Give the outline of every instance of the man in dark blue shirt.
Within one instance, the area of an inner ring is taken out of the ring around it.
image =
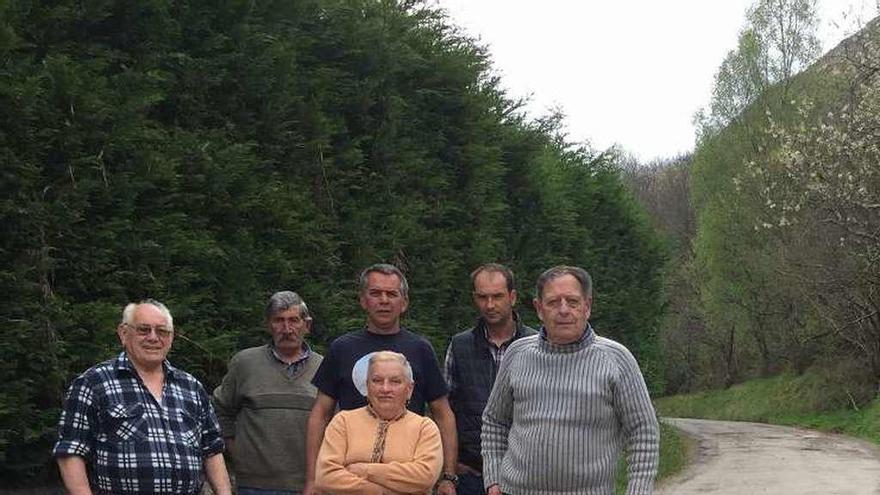
[[[360,304],[367,314],[366,328],[349,333],[338,338],[332,343],[312,382],[318,389],[318,395],[309,418],[307,434],[307,479],[304,495],[314,494],[314,467],[325,429],[337,407],[348,410],[366,405],[366,370],[369,357],[375,351],[389,350],[405,354],[413,369],[415,386],[408,408],[423,415],[427,403],[439,428],[443,442],[444,460],[444,477],[437,489],[441,495],[455,495],[457,447],[455,420],[447,398],[448,391],[433,348],[426,339],[402,327],[400,323],[401,314],[408,308],[408,284],[402,272],[390,264],[376,264],[365,269],[360,276]]]
[[[96,365],[75,379],[68,391],[59,425],[59,438],[53,450],[67,491],[73,495],[97,493],[131,494],[138,493],[195,495],[200,492],[205,476],[217,495],[231,495],[231,488],[222,453],[224,447],[217,419],[204,388],[193,376],[172,366],[166,359],[174,338],[173,318],[167,308],[159,301],[148,300],[126,306],[117,333],[125,350],[115,358]]]

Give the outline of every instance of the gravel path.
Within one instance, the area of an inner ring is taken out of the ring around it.
[[[655,495],[681,495],[704,494],[727,495],[787,494],[810,495],[880,495],[880,449],[875,445],[861,440],[804,429],[753,423],[671,418],[663,418],[664,421],[680,429],[688,436],[696,440],[698,446],[692,464],[680,475],[658,485]]]

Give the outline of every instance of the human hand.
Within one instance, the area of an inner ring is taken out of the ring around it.
[[[490,486],[487,490],[487,495],[502,495],[502,492],[499,484],[495,484]]]
[[[452,482],[448,480],[441,480],[437,486],[437,491],[435,492],[439,495],[456,495],[457,491],[456,490],[456,485]]]

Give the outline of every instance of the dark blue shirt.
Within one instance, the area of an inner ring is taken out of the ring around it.
[[[423,337],[401,328],[399,332],[391,335],[375,334],[364,329],[348,333],[335,339],[332,343],[312,381],[319,391],[335,399],[340,409],[347,410],[358,408],[367,405],[365,394],[358,390],[358,386],[365,387],[367,356],[377,351],[393,351],[403,354],[409,362],[413,371],[414,390],[408,405],[409,410],[423,415],[425,411],[425,404],[447,395],[448,390],[436,356],[430,343]]]
[[[166,360],[163,365],[165,376],[161,403],[157,401],[144,384],[124,352],[117,357],[94,366],[75,379],[68,390],[59,426],[59,438],[53,450],[53,456],[76,455],[84,457],[89,465],[90,486],[98,493],[131,494],[197,494],[203,484],[203,459],[224,451],[223,443],[215,414],[203,386],[191,375],[172,366]]]

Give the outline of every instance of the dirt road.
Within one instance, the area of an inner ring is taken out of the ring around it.
[[[880,449],[870,443],[846,437],[802,429],[751,423],[669,418],[665,421],[677,427],[696,440],[698,445],[692,464],[680,475],[659,485],[655,491],[657,495],[690,495],[694,494],[735,495],[771,494],[776,495],[880,495]]]

